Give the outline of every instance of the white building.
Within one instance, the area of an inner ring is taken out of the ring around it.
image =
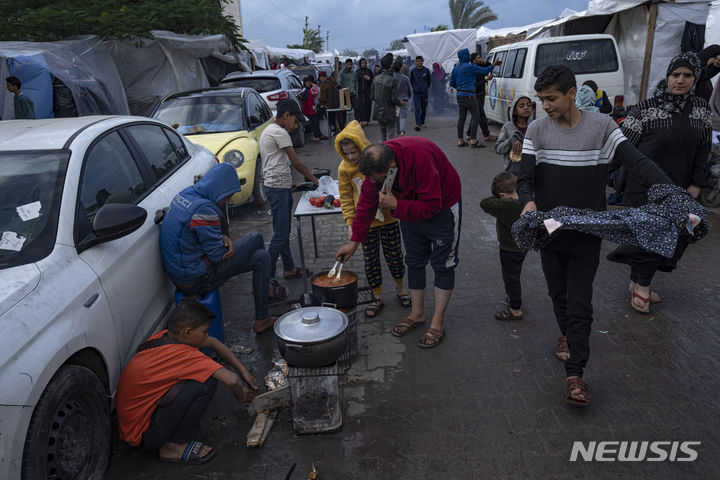
[[[232,17],[235,23],[238,27],[238,31],[241,37],[243,35],[242,18],[240,0],[231,0],[226,3],[225,2],[221,2],[223,9],[224,14]]]

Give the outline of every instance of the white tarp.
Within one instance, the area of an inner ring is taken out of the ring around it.
[[[267,48],[263,41],[258,39],[252,39],[245,43],[245,46],[253,57],[256,69],[270,69],[271,63],[268,57]]]
[[[115,64],[97,36],[81,36],[71,39],[53,42],[0,42],[0,62],[5,64],[5,59],[34,63],[62,81],[72,94],[77,112],[79,116],[98,114],[129,114],[127,98]],[[3,107],[2,119],[14,118],[14,111],[7,108],[8,102],[5,97],[8,92],[3,88],[0,94],[0,103]],[[6,77],[7,67],[3,64],[2,79]],[[50,96],[52,98],[52,85],[46,85]]]
[[[293,49],[267,46],[267,49],[271,62],[275,62],[279,64],[284,57],[294,61],[299,64],[303,63],[309,65],[315,61],[315,52],[308,49]]]
[[[406,45],[408,54],[412,59],[419,55],[423,57],[425,65],[431,65],[436,61],[444,67],[448,64],[452,69],[452,65],[458,61],[457,56],[458,51],[464,48],[468,48],[471,52],[475,51],[476,39],[476,29],[457,29],[451,30],[413,34],[406,37],[408,41]]]
[[[640,92],[648,22],[646,9],[643,7],[620,11],[609,24],[604,33],[612,34],[618,43],[625,76],[625,103],[633,103],[652,94],[658,82],[664,78],[669,61],[681,51],[681,42],[686,22],[705,24],[708,12],[708,4],[704,2],[659,3],[647,92]]]
[[[186,35],[163,31],[152,31],[153,39],[141,39],[137,41],[108,39],[104,43],[116,64],[126,92],[131,113],[135,115],[149,116],[162,99],[171,94],[184,91],[210,87],[201,59],[213,56],[227,59],[232,56],[230,43],[224,35]],[[140,47],[136,46],[139,41]]]
[[[711,1],[706,22],[705,43],[706,47],[713,44],[720,44],[720,0],[716,0],[712,2]]]
[[[326,51],[320,52],[315,54],[315,62],[317,63],[334,64],[334,57],[336,56],[340,57],[340,52],[336,49],[332,52]]]
[[[479,27],[476,32],[476,44],[480,45],[482,54],[487,54],[489,50],[488,47],[488,42],[490,38],[497,37],[504,37],[510,35],[517,35],[526,32],[528,36],[539,30],[545,25],[554,21],[555,19],[546,20],[522,26],[501,28],[502,29],[491,29],[484,26]]]

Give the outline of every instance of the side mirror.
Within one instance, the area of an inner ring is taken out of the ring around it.
[[[147,211],[141,207],[132,204],[114,203],[110,203],[102,206],[96,213],[92,222],[92,228],[93,234],[89,236],[78,245],[77,249],[79,253],[97,244],[103,243],[129,235],[141,227],[144,223],[147,217]]]

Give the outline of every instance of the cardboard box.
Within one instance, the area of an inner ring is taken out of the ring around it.
[[[339,108],[342,110],[348,110],[352,108],[349,91],[350,90],[346,88],[342,88],[344,89],[340,89],[339,96]]]

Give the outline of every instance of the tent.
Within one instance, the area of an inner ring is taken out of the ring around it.
[[[162,99],[173,93],[210,87],[207,69],[210,63],[213,72],[220,68],[220,64],[225,66],[225,74],[229,70],[246,70],[250,69],[232,49],[225,35],[186,35],[163,31],[152,31],[153,38],[133,41],[112,39],[107,39],[103,42],[116,64],[126,92],[130,109],[133,115],[150,116]],[[214,76],[224,76],[220,71]]]
[[[567,35],[593,33],[607,33],[614,36],[619,48],[625,76],[625,103],[635,103],[651,94],[656,84],[665,77],[666,69],[670,59],[681,51],[683,40],[698,38],[703,30],[717,40],[718,31],[717,27],[712,31],[706,27],[706,20],[710,20],[707,0],[652,0],[590,0],[587,10],[556,21],[546,25],[530,37]],[[695,48],[702,48],[702,41],[696,42]]]
[[[315,53],[313,50],[305,49],[297,49],[273,47],[267,46],[267,50],[271,63],[275,62],[279,65],[285,57],[299,65],[303,64],[308,65],[312,64],[315,60]]]
[[[248,41],[245,45],[253,59],[254,67],[257,69],[270,69],[271,63],[268,56],[267,47],[262,40],[257,39],[253,39]]]
[[[710,3],[709,11],[706,23],[705,45],[706,47],[712,44],[720,44],[720,0],[715,0]]]
[[[457,54],[459,50],[466,48],[473,52],[476,47],[476,35],[477,33],[475,29],[456,29],[450,30],[422,33],[407,35],[407,53],[412,59],[419,55],[423,57],[426,65],[431,65],[435,62],[439,62],[446,71],[452,70],[453,65],[458,61]]]
[[[547,24],[554,21],[554,19],[550,19],[523,26],[515,27],[509,27],[498,29],[491,29],[485,26],[479,27],[476,32],[476,43],[479,47],[479,51],[486,55],[495,45],[490,42],[493,40],[508,38],[508,43],[523,40],[528,36],[535,32]],[[506,42],[502,40],[501,44],[505,44]]]
[[[97,36],[83,36],[72,39],[53,42],[0,42],[0,70],[4,78],[9,75],[17,76],[22,82],[22,91],[34,101],[36,118],[51,118],[57,116],[68,116],[102,114],[129,114],[126,95],[115,64]],[[14,111],[12,105],[12,95],[3,88],[0,92],[1,119],[14,119]]]

